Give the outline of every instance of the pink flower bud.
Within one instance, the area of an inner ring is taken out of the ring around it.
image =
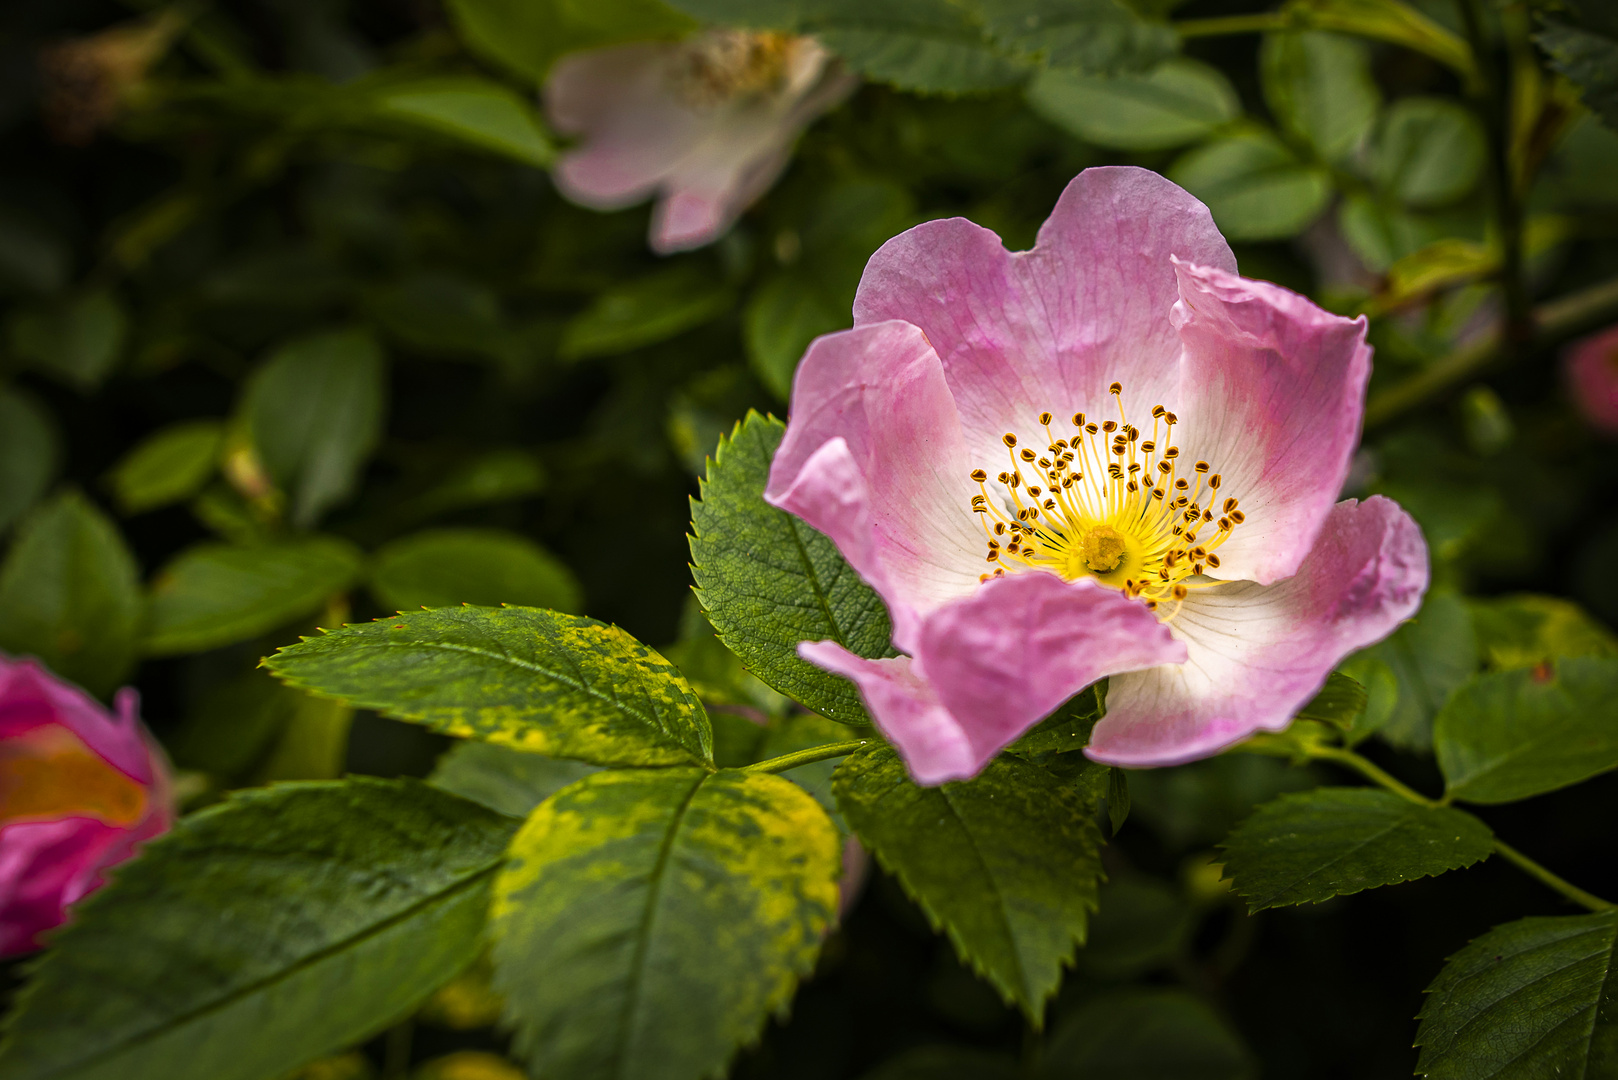
[[[138,695],[131,687],[118,692],[114,715],[75,686],[57,679],[33,660],[14,661],[0,654],[0,956],[22,953],[40,947],[39,934],[64,922],[67,907],[103,884],[103,871],[135,854],[136,845],[165,831],[174,818],[169,770],[160,750],[137,719]]]
[[[1576,408],[1593,427],[1608,434],[1618,434],[1618,324],[1576,342],[1565,353],[1564,364],[1571,395]]]

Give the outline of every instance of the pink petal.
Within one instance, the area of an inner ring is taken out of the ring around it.
[[[13,661],[0,654],[0,740],[52,722],[68,728],[88,747],[133,780],[146,785],[154,781],[148,746],[137,718],[139,694],[132,688],[122,688],[115,697],[116,717],[82,690],[49,674],[35,659]]]
[[[896,320],[824,336],[812,344],[795,377],[791,423],[773,462],[765,499],[828,535],[857,572],[887,601],[900,649],[910,649],[920,618],[946,601],[972,592],[986,568],[984,531],[970,505],[977,488],[965,459],[960,424],[937,357],[919,328]]]
[[[1396,503],[1375,495],[1363,502],[1350,500],[1337,504],[1296,576],[1267,587],[1244,581],[1193,592],[1170,625],[1188,649],[1188,662],[1111,678],[1106,715],[1096,727],[1088,753],[1096,761],[1125,766],[1171,765],[1205,757],[1260,730],[1281,730],[1323,685],[1332,668],[1347,654],[1382,639],[1417,610],[1428,582],[1428,552],[1418,527]]]
[[[921,326],[938,352],[959,407],[975,464],[995,472],[1004,452],[998,441],[1006,430],[1030,435],[1037,413],[1109,415],[1117,408],[1106,390],[1114,380],[1124,383],[1123,404],[1136,424],[1157,402],[1175,408],[1180,342],[1167,316],[1179,297],[1171,256],[1235,271],[1235,260],[1203,204],[1158,174],[1131,166],[1087,169],[1068,184],[1031,251],[1008,254],[995,234],[960,218],[924,223],[889,241],[870,260],[855,299],[855,325],[900,317]]]
[[[859,657],[833,641],[799,643],[798,653],[803,659],[854,682],[880,731],[899,750],[916,782],[929,785],[973,775],[980,766],[974,766],[972,749],[958,722],[940,704],[930,685],[916,674],[910,656],[871,660]]]
[[[801,644],[803,658],[855,681],[880,731],[895,745],[917,783],[932,784],[974,776],[995,754],[1085,686],[1106,675],[1183,660],[1186,650],[1142,603],[1090,580],[1066,582],[1054,575],[1034,572],[993,579],[968,597],[942,607],[925,620],[914,658],[865,661],[828,642]]]
[[[1609,434],[1618,433],[1618,324],[1574,343],[1564,354],[1564,369],[1574,405],[1592,426]]]
[[[37,934],[60,924],[65,919],[65,904],[82,896],[99,880],[97,872],[109,850],[117,842],[123,830],[91,818],[71,817],[47,821],[14,822],[0,828],[0,957],[25,952],[38,948]]]
[[[1324,311],[1303,297],[1269,283],[1243,279],[1225,270],[1177,263],[1181,299],[1173,311],[1183,345],[1178,438],[1183,460],[1207,460],[1223,480],[1219,496],[1237,498],[1246,519],[1219,549],[1221,578],[1267,584],[1292,575],[1308,555],[1344,484],[1358,438],[1372,350],[1365,344],[1366,319],[1349,320]]]

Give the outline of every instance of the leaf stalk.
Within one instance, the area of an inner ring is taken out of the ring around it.
[[[780,773],[804,765],[848,755],[870,744],[871,739],[861,739],[822,745],[792,752],[742,767],[741,772]]]

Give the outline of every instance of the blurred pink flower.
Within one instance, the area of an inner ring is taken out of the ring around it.
[[[1381,639],[1417,609],[1428,580],[1427,550],[1415,522],[1387,498],[1336,502],[1357,441],[1370,362],[1364,323],[1336,317],[1278,286],[1237,277],[1235,259],[1202,203],[1157,174],[1138,168],[1093,168],[1069,184],[1030,252],[1007,253],[995,234],[960,218],[925,223],[887,242],[868,263],[854,303],[854,328],[817,339],[796,373],[789,426],[773,465],[765,498],[824,532],[888,604],[900,658],[864,660],[832,642],[802,643],[801,656],[856,682],[878,726],[922,784],[972,776],[998,751],[1084,686],[1110,675],[1106,712],[1087,751],[1095,760],[1126,766],[1169,765],[1210,755],[1260,729],[1281,730],[1346,654]]]
[[[556,65],[545,87],[546,110],[557,131],[582,137],[581,145],[563,156],[554,173],[559,189],[571,200],[596,209],[617,209],[659,195],[651,226],[650,245],[660,254],[700,247],[717,238],[774,182],[786,165],[796,138],[813,120],[842,101],[857,83],[830,54],[809,37],[710,29],[680,42],[643,42],[569,55]]]
[[[1564,356],[1564,366],[1574,404],[1592,426],[1608,434],[1618,434],[1618,324],[1578,341],[1568,348]]]
[[[38,934],[64,922],[66,908],[102,884],[102,871],[130,857],[138,844],[167,830],[174,816],[167,763],[136,717],[138,696],[130,687],[118,692],[114,716],[78,688],[55,678],[32,660],[14,661],[0,654],[0,956],[26,952],[39,947]]]

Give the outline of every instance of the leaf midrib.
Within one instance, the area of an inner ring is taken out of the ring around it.
[[[218,999],[167,1020],[164,1025],[135,1035],[116,1045],[47,1072],[36,1074],[39,1080],[70,1075],[76,1071],[88,1068],[177,1030],[206,1016],[224,1009],[266,988],[285,981],[351,948],[358,948],[369,940],[413,918],[433,905],[448,900],[499,870],[506,858],[503,853],[487,865],[444,888],[421,898],[388,918],[368,926],[363,930],[304,957],[288,967],[249,983]]]
[[[678,737],[659,722],[655,716],[648,717],[616,697],[598,690],[590,684],[532,662],[477,647],[444,642],[406,642],[387,640],[361,640],[352,647],[366,649],[407,648],[420,649],[425,648],[476,655],[543,675],[599,701],[659,733],[699,764],[708,764],[704,759],[691,754],[690,749],[681,743]],[[408,716],[408,711],[388,704],[377,703],[374,707]],[[365,704],[360,698],[317,691],[356,704]],[[289,679],[308,689],[314,690],[304,679]],[[670,674],[670,680],[678,686],[677,676]],[[694,697],[687,693],[688,700],[695,702]]]

